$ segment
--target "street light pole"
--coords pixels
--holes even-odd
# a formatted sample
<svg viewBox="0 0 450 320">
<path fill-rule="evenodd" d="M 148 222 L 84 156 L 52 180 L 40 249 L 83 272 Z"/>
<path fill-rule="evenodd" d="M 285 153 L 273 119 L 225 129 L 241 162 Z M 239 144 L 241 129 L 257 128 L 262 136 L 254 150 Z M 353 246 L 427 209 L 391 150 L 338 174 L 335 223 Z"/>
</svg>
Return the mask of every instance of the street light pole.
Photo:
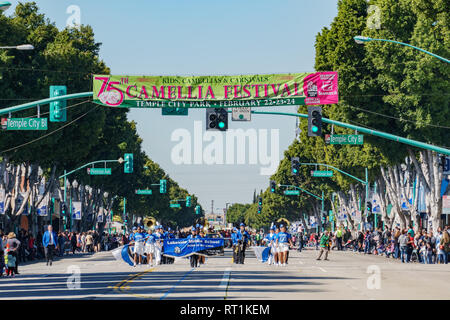
<svg viewBox="0 0 450 320">
<path fill-rule="evenodd" d="M 34 50 L 34 46 L 30 44 L 22 44 L 24 45 L 10 46 L 4 46 L 0 47 L 0 49 L 15 49 L 23 51 L 30 50 Z"/>
<path fill-rule="evenodd" d="M 363 36 L 355 36 L 354 39 L 357 44 L 363 44 L 366 42 L 374 41 L 378 41 L 389 42 L 402 45 L 407 46 L 420 51 L 427 54 L 439 59 L 445 62 L 450 63 L 450 60 L 447 59 L 425 50 L 409 44 L 387 39 L 375 39 Z"/>
<path fill-rule="evenodd" d="M 11 5 L 11 3 L 6 1 L 1 1 L 0 4 L 0 12 L 6 11 Z"/>
</svg>

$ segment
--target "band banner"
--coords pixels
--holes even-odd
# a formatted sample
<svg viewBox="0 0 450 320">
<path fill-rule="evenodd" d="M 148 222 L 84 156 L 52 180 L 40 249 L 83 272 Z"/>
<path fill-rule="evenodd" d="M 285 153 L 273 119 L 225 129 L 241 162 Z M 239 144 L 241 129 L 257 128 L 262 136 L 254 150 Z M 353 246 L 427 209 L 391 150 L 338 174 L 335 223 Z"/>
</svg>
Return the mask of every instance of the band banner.
<svg viewBox="0 0 450 320">
<path fill-rule="evenodd" d="M 202 238 L 193 238 L 195 239 L 188 238 L 183 239 L 165 239 L 163 246 L 163 255 L 171 257 L 184 257 L 189 256 L 200 251 L 206 250 L 210 250 L 216 248 L 224 246 L 224 239 Z"/>
<path fill-rule="evenodd" d="M 166 107 L 177 108 L 212 108 L 280 106 L 285 105 L 325 105 L 338 103 L 338 72 L 315 72 L 313 73 L 275 74 L 263 75 L 217 76 L 193 76 L 189 77 L 175 76 L 137 76 L 115 75 L 93 75 L 93 98 L 94 102 L 112 107 L 136 108 L 162 108 Z"/>
</svg>

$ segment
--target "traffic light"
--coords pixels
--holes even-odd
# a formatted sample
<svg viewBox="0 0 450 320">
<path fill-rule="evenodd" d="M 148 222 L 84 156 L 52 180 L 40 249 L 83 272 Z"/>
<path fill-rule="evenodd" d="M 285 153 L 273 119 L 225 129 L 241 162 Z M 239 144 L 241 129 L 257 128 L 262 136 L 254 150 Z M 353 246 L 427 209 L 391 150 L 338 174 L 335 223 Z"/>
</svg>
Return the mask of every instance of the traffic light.
<svg viewBox="0 0 450 320">
<path fill-rule="evenodd" d="M 298 157 L 294 157 L 292 158 L 291 159 L 291 175 L 297 176 L 299 175 L 299 171 L 300 165 L 299 159 Z"/>
<path fill-rule="evenodd" d="M 191 198 L 192 197 L 188 196 L 186 198 L 186 207 L 189 207 L 187 208 L 191 207 Z"/>
<path fill-rule="evenodd" d="M 276 187 L 277 185 L 275 181 L 271 180 L 270 183 L 270 191 L 271 193 L 275 193 Z"/>
<path fill-rule="evenodd" d="M 372 212 L 372 205 L 370 201 L 369 200 L 366 204 L 367 212 L 370 213 Z"/>
<path fill-rule="evenodd" d="M 222 108 L 207 108 L 206 111 L 206 130 L 211 130 L 226 131 L 228 128 L 228 114 L 226 109 Z"/>
<path fill-rule="evenodd" d="M 167 181 L 165 180 L 160 180 L 160 192 L 161 194 L 165 194 L 167 191 Z"/>
<path fill-rule="evenodd" d="M 258 204 L 258 214 L 261 214 L 262 210 L 262 197 L 259 197 Z"/>
<path fill-rule="evenodd" d="M 62 216 L 66 216 L 66 205 L 63 201 L 61 204 L 61 212 Z"/>
<path fill-rule="evenodd" d="M 58 101 L 54 102 L 50 102 L 50 122 L 65 122 L 67 119 L 67 110 L 66 112 L 67 102 L 65 101 Z M 63 96 L 67 94 L 67 87 L 65 86 L 50 86 L 50 98 L 61 96 Z"/>
<path fill-rule="evenodd" d="M 124 163 L 124 173 L 132 173 L 133 171 L 133 155 L 132 153 L 128 153 L 124 155 L 125 162 Z"/>
<path fill-rule="evenodd" d="M 197 205 L 195 208 L 195 214 L 197 215 L 201 214 L 201 209 L 200 205 Z"/>
<path fill-rule="evenodd" d="M 321 136 L 322 134 L 322 107 L 314 106 L 310 106 L 312 107 L 308 107 L 308 136 L 310 137 Z"/>
</svg>

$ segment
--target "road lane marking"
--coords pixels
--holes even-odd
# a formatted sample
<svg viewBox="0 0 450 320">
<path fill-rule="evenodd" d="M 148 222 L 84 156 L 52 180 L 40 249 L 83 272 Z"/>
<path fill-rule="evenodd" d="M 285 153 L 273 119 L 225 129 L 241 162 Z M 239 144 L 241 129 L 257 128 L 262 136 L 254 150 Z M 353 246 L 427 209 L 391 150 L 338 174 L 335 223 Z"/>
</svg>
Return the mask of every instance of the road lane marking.
<svg viewBox="0 0 450 320">
<path fill-rule="evenodd" d="M 145 271 L 132 275 L 130 278 L 122 280 L 122 281 L 116 284 L 113 288 L 115 290 L 121 290 L 122 292 L 122 288 L 124 288 L 127 283 L 131 283 L 132 282 L 136 279 L 147 273 L 152 272 L 155 270 L 156 270 L 156 268 L 152 268 Z"/>
<path fill-rule="evenodd" d="M 225 269 L 223 277 L 221 282 L 219 286 L 219 288 L 223 288 L 226 289 L 230 276 L 231 270 L 232 268 L 230 267 Z"/>
<path fill-rule="evenodd" d="M 321 271 L 326 273 L 327 271 L 324 269 L 320 267 L 316 267 L 318 266 L 315 267 L 321 270 Z"/>
<path fill-rule="evenodd" d="M 192 269 L 186 272 L 181 279 L 178 280 L 176 284 L 167 291 L 160 299 L 161 300 L 165 299 L 172 291 L 174 289 L 188 276 L 191 272 L 195 270 L 195 268 L 192 268 Z"/>
</svg>

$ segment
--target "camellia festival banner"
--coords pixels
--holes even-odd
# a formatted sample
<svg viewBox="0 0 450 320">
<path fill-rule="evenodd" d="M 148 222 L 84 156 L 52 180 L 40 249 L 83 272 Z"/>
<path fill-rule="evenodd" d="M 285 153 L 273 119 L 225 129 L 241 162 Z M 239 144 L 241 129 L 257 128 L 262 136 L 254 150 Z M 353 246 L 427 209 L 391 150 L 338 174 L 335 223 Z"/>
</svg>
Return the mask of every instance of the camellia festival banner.
<svg viewBox="0 0 450 320">
<path fill-rule="evenodd" d="M 93 75 L 93 98 L 94 102 L 112 107 L 139 108 L 161 108 L 165 107 L 180 108 L 212 108 L 280 106 L 289 105 L 325 105 L 338 103 L 338 72 L 315 72 L 313 73 L 275 74 L 263 75 L 217 76 L 193 76 L 189 77 L 177 76 L 132 76 L 110 75 Z"/>
</svg>

